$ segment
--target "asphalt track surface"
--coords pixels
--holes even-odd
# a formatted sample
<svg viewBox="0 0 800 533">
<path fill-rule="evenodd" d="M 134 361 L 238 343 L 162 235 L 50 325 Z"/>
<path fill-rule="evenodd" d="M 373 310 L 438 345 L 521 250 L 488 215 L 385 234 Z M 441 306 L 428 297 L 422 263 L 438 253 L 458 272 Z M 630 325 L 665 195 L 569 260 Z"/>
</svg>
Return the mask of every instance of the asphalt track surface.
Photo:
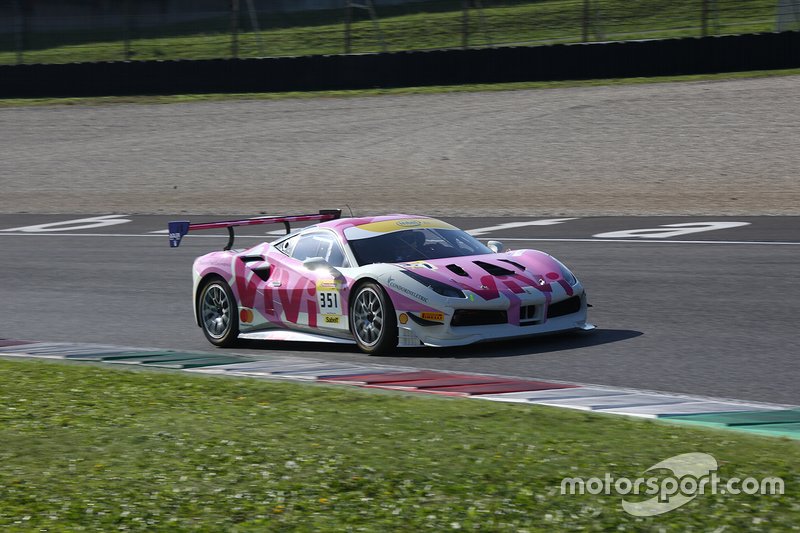
<svg viewBox="0 0 800 533">
<path fill-rule="evenodd" d="M 446 349 L 405 349 L 393 357 L 369 357 L 346 345 L 252 342 L 235 351 L 259 356 L 302 355 L 328 360 L 364 362 L 531 377 L 791 404 L 800 404 L 800 338 L 796 321 L 800 313 L 800 217 L 623 217 L 579 218 L 546 225 L 529 225 L 535 218 L 475 218 L 447 218 L 464 229 L 488 228 L 478 238 L 503 240 L 510 248 L 532 247 L 550 252 L 565 261 L 583 281 L 593 305 L 589 319 L 600 327 L 593 333 L 563 335 Z M 187 237 L 179 249 L 170 249 L 163 231 L 167 216 L 115 216 L 130 222 L 104 227 L 70 230 L 60 225 L 24 231 L 12 229 L 79 218 L 67 215 L 0 215 L 0 272 L 4 273 L 0 290 L 0 337 L 213 351 L 192 319 L 190 266 L 196 256 L 224 245 L 225 236 Z M 665 225 L 713 222 L 747 223 L 739 226 L 664 237 Z M 236 246 L 248 246 L 267 239 L 263 229 L 244 228 Z M 638 235 L 598 237 L 594 235 L 636 229 L 651 229 Z"/>
</svg>

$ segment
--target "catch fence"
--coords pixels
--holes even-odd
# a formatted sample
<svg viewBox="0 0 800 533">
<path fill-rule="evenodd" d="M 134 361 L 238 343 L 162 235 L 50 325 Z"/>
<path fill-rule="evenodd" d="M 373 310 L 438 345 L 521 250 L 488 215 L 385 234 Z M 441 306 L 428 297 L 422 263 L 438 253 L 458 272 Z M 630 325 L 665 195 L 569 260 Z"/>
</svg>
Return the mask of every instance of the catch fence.
<svg viewBox="0 0 800 533">
<path fill-rule="evenodd" d="M 406 3 L 371 1 L 341 1 L 341 8 L 311 11 L 279 12 L 256 0 L 219 0 L 220 10 L 152 9 L 153 2 L 129 0 L 105 3 L 103 9 L 48 12 L 29 0 L 8 0 L 6 7 L 0 9 L 0 64 L 59 63 L 104 61 L 244 58 L 297 56 L 396 51 L 541 45 L 545 44 L 614 41 L 757 33 L 800 29 L 800 0 L 541 0 L 537 1 L 491 0 L 434 0 Z"/>
</svg>

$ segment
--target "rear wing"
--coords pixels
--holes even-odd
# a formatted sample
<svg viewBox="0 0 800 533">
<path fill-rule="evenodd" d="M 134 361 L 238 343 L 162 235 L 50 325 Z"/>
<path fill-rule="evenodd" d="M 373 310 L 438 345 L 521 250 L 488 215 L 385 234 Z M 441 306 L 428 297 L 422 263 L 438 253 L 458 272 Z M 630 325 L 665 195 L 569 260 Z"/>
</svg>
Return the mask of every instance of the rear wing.
<svg viewBox="0 0 800 533">
<path fill-rule="evenodd" d="M 168 221 L 169 242 L 171 247 L 178 247 L 183 237 L 190 231 L 224 228 L 228 229 L 229 239 L 223 250 L 231 250 L 235 237 L 233 227 L 266 224 L 283 223 L 286 229 L 287 234 L 291 231 L 290 223 L 304 221 L 324 221 L 338 219 L 341 215 L 341 209 L 330 209 L 328 210 L 320 210 L 318 214 L 297 215 L 289 216 L 279 216 L 257 217 L 240 220 L 210 222 L 204 223 L 191 223 L 187 221 Z"/>
</svg>

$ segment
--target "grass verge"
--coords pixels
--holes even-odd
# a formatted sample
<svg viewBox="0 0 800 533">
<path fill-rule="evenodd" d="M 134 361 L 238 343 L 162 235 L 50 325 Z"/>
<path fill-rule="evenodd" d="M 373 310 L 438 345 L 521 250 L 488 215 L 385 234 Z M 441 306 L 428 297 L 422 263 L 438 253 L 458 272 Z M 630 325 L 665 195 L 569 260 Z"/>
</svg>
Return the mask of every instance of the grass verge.
<svg viewBox="0 0 800 533">
<path fill-rule="evenodd" d="M 270 100 L 293 99 L 358 97 L 392 95 L 434 94 L 473 92 L 568 88 L 583 87 L 637 85 L 659 83 L 718 81 L 742 79 L 800 75 L 800 69 L 787 69 L 695 75 L 611 79 L 503 83 L 491 84 L 472 84 L 449 86 L 431 86 L 377 89 L 295 92 L 163 95 L 114 96 L 102 97 L 65 97 L 0 99 L 0 108 L 11 107 L 65 105 L 159 104 L 163 104 L 239 100 Z"/>
<path fill-rule="evenodd" d="M 117 530 L 172 531 L 193 529 L 223 531 L 462 530 L 616 529 L 709 530 L 722 527 L 757 530 L 791 529 L 800 519 L 796 496 L 799 488 L 800 445 L 796 442 L 555 409 L 377 392 L 355 389 L 145 371 L 130 371 L 52 362 L 0 360 L 3 386 L 0 396 L 0 526 L 34 530 Z M 657 517 L 637 518 L 622 512 L 619 496 L 563 496 L 559 489 L 562 477 L 641 477 L 650 466 L 673 455 L 692 451 L 710 453 L 720 462 L 720 478 L 779 476 L 785 480 L 784 496 L 702 495 L 677 510 Z"/>
<path fill-rule="evenodd" d="M 223 12 L 191 23 L 153 25 L 152 16 L 127 28 L 101 28 L 53 32 L 29 32 L 22 61 L 30 63 L 60 63 L 78 61 L 95 61 L 173 59 L 201 59 L 231 57 L 230 17 Z M 467 20 L 469 45 L 552 43 L 582 41 L 584 3 L 576 0 L 541 0 L 495 4 L 470 13 Z M 358 9 L 352 29 L 352 51 L 357 52 L 381 51 L 381 34 L 389 51 L 461 47 L 464 24 L 461 2 L 451 1 L 378 7 L 380 35 L 364 12 Z M 700 36 L 703 4 L 697 0 L 594 0 L 590 15 L 589 40 L 600 40 Z M 286 20 L 279 15 L 263 15 L 259 23 L 262 32 L 243 31 L 238 35 L 238 57 L 277 56 L 343 53 L 344 43 L 343 9 L 325 12 L 298 13 Z M 709 19 L 709 33 L 728 34 L 773 31 L 775 27 L 775 0 L 725 0 L 715 5 Z M 18 62 L 13 33 L 0 37 L 0 64 Z M 251 28 L 247 17 L 242 18 L 242 30 Z M 129 40 L 127 48 L 123 40 L 127 33 Z"/>
</svg>

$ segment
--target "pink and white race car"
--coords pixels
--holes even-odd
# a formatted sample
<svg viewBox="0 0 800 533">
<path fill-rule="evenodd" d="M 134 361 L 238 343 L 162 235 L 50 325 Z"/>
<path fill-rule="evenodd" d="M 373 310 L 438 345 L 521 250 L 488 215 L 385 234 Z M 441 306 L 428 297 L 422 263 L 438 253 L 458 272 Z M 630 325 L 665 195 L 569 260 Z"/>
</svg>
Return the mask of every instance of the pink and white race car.
<svg viewBox="0 0 800 533">
<path fill-rule="evenodd" d="M 390 353 L 398 347 L 451 346 L 569 330 L 589 330 L 595 327 L 587 322 L 587 302 L 584 288 L 566 266 L 548 254 L 535 250 L 504 251 L 501 243 L 491 240 L 486 246 L 467 233 L 438 219 L 400 214 L 361 218 L 340 218 L 341 210 L 324 210 L 312 215 L 265 217 L 195 224 L 185 221 L 169 222 L 170 245 L 176 248 L 189 231 L 226 227 L 230 239 L 224 250 L 203 255 L 193 262 L 194 309 L 196 321 L 209 341 L 216 346 L 232 346 L 238 338 L 356 343 L 363 351 L 372 354 Z M 275 241 L 233 251 L 234 226 L 283 223 L 288 234 Z M 289 222 L 320 221 L 290 234 Z"/>
</svg>

